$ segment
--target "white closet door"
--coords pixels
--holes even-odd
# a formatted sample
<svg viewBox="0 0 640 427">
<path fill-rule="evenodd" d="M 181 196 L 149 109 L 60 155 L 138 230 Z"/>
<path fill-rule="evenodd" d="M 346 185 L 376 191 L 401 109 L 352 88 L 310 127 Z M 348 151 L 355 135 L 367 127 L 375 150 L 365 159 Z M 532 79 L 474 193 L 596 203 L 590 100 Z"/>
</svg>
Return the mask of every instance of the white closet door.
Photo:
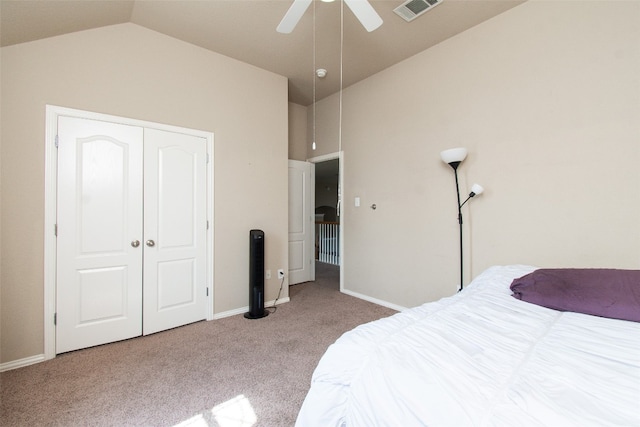
<svg viewBox="0 0 640 427">
<path fill-rule="evenodd" d="M 206 284 L 206 162 L 207 146 L 205 138 L 154 129 L 145 129 L 144 179 L 145 183 L 144 200 L 144 310 L 143 333 L 147 334 L 206 319 Z"/>
<path fill-rule="evenodd" d="M 56 352 L 60 353 L 141 335 L 142 295 L 142 266 L 143 246 L 135 243 L 142 240 L 142 182 L 143 128 L 78 118 L 60 117 L 58 123 L 59 145 L 58 153 L 57 288 L 57 309 Z"/>
</svg>

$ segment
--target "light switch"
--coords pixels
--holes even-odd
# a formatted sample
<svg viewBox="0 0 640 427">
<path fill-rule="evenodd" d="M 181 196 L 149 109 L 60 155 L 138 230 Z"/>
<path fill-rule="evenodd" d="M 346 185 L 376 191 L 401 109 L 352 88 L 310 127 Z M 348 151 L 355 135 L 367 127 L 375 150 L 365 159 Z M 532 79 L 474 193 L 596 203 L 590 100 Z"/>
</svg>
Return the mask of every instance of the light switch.
<svg viewBox="0 0 640 427">
<path fill-rule="evenodd" d="M 360 207 L 360 197 L 355 197 L 355 207 Z"/>
</svg>

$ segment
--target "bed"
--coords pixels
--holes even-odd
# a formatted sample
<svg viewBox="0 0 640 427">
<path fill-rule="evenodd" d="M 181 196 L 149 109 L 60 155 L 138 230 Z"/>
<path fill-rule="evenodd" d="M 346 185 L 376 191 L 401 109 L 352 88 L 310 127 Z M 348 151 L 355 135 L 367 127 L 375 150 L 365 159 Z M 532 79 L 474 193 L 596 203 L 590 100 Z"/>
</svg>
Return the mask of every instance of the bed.
<svg viewBox="0 0 640 427">
<path fill-rule="evenodd" d="M 640 322 L 554 309 L 513 297 L 511 286 L 515 279 L 530 277 L 540 270 L 530 266 L 493 266 L 482 273 L 460 293 L 433 303 L 428 303 L 358 327 L 346 333 L 327 349 L 313 374 L 311 387 L 298 415 L 296 426 L 368 426 L 640 426 Z M 635 284 L 634 294 L 624 297 L 627 312 L 640 317 L 640 271 L 628 269 Z M 580 300 L 585 292 L 573 292 Z"/>
</svg>

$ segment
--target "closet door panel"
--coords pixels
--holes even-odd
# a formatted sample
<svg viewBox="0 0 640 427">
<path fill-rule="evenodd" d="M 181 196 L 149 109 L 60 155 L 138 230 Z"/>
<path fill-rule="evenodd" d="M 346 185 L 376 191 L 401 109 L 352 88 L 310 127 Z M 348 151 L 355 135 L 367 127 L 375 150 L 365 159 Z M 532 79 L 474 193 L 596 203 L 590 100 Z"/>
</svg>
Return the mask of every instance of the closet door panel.
<svg viewBox="0 0 640 427">
<path fill-rule="evenodd" d="M 142 165 L 143 128 L 93 120 L 67 117 L 60 117 L 58 123 L 57 275 L 56 302 L 57 311 L 56 352 L 60 353 L 138 336 L 142 334 L 142 248 L 134 243 L 142 238 Z"/>
<path fill-rule="evenodd" d="M 154 129 L 145 129 L 144 179 L 145 183 L 144 202 L 144 236 L 145 243 L 143 333 L 148 334 L 205 319 L 206 315 L 206 177 L 206 138 Z"/>
</svg>

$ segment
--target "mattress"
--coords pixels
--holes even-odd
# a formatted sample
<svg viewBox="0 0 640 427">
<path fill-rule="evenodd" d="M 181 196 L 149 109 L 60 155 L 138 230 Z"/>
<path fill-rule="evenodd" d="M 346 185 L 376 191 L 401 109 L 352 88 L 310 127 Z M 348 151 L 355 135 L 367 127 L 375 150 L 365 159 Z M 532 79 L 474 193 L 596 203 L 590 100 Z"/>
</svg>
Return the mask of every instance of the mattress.
<svg viewBox="0 0 640 427">
<path fill-rule="evenodd" d="M 509 286 L 512 280 L 535 270 L 530 266 L 495 266 L 483 272 L 463 291 L 451 297 L 404 311 L 393 316 L 360 326 L 346 333 L 327 349 L 313 374 L 311 387 L 299 413 L 297 426 L 588 426 L 640 426 L 640 323 L 549 309 L 512 298 Z"/>
</svg>

